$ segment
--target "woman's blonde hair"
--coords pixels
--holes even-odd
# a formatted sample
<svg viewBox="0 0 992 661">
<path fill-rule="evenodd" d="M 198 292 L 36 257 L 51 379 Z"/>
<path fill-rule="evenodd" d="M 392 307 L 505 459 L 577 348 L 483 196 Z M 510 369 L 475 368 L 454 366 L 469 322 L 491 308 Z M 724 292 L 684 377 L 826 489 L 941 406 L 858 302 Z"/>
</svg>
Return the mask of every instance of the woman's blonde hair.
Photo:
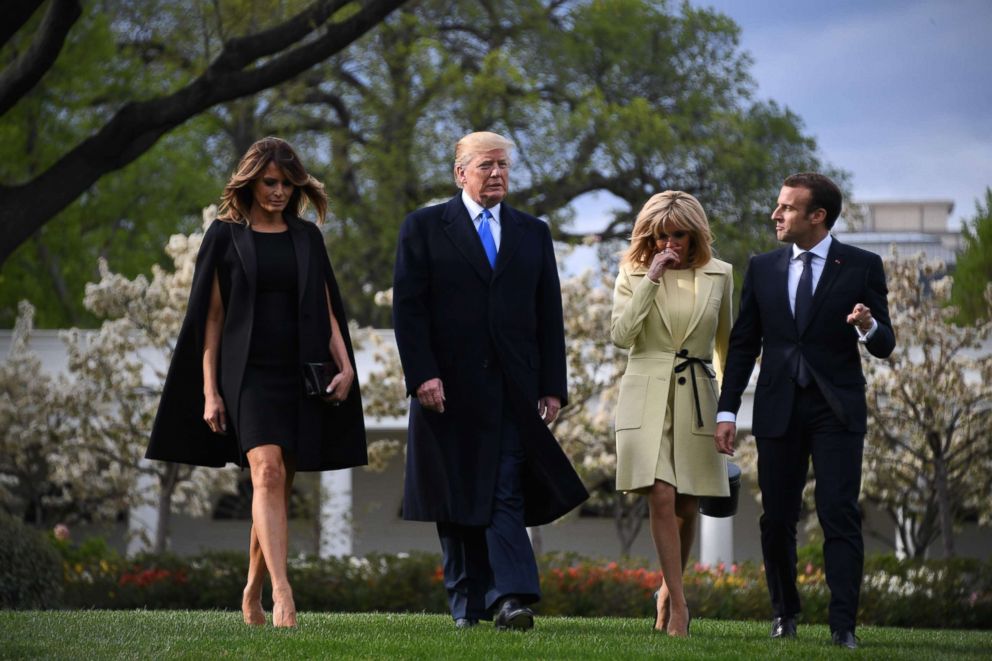
<svg viewBox="0 0 992 661">
<path fill-rule="evenodd" d="M 637 216 L 631 236 L 631 244 L 621 257 L 621 265 L 648 267 L 657 251 L 655 242 L 661 233 L 670 234 L 677 230 L 688 231 L 690 239 L 685 265 L 688 269 L 702 266 L 709 262 L 712 257 L 712 238 L 705 212 L 697 199 L 688 193 L 669 190 L 652 196 L 645 204 Z"/>
<path fill-rule="evenodd" d="M 248 224 L 250 211 L 253 201 L 252 183 L 259 178 L 270 163 L 274 163 L 281 168 L 294 187 L 285 211 L 299 217 L 309 204 L 314 204 L 318 224 L 323 223 L 327 211 L 328 199 L 323 184 L 307 173 L 294 149 L 285 140 L 269 136 L 256 141 L 246 152 L 222 192 L 218 220 Z"/>
</svg>

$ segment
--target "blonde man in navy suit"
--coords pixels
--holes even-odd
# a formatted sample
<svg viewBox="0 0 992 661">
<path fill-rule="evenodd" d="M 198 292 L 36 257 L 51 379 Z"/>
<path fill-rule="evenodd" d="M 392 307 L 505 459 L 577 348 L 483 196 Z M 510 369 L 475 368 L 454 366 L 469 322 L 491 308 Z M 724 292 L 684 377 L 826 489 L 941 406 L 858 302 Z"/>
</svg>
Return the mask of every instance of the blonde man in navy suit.
<svg viewBox="0 0 992 661">
<path fill-rule="evenodd" d="M 863 567 L 864 550 L 858 501 L 867 410 L 860 346 L 879 359 L 890 355 L 896 343 L 887 308 L 887 286 L 880 256 L 839 242 L 829 233 L 841 210 L 842 192 L 828 177 L 814 173 L 801 173 L 786 178 L 772 215 L 778 240 L 791 245 L 752 258 L 745 276 L 738 319 L 734 326 L 720 400 L 715 441 L 718 451 L 733 455 L 737 412 L 756 359 L 761 354 L 761 366 L 755 394 L 752 431 L 757 440 L 759 481 L 763 510 L 760 522 L 763 558 L 773 610 L 772 638 L 794 638 L 800 605 L 796 582 L 796 529 L 810 459 L 816 476 L 815 502 L 822 530 L 826 578 L 831 594 L 828 617 L 834 645 L 856 648 L 855 625 Z"/>
<path fill-rule="evenodd" d="M 411 403 L 402 515 L 408 520 L 436 522 L 444 558 L 444 580 L 453 619 L 459 628 L 474 626 L 482 619 L 494 619 L 498 629 L 531 629 L 535 617 L 529 606 L 540 598 L 537 567 L 525 526 L 547 524 L 582 503 L 589 496 L 548 427 L 567 402 L 565 353 L 561 295 L 553 246 L 548 224 L 506 205 L 512 143 L 496 133 L 476 132 L 461 138 L 455 149 L 454 178 L 461 191 L 447 202 L 410 212 L 401 228 L 394 275 L 394 328 Z"/>
</svg>

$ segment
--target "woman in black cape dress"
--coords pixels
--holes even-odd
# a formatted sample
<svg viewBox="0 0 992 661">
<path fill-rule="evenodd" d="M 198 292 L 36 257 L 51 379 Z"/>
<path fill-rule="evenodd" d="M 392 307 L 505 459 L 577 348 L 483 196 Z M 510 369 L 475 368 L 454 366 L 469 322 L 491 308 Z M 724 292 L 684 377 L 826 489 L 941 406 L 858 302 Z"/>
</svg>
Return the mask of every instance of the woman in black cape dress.
<svg viewBox="0 0 992 661">
<path fill-rule="evenodd" d="M 297 217 L 309 201 L 322 221 L 328 204 L 323 185 L 306 172 L 291 145 L 277 138 L 265 138 L 251 146 L 224 190 L 219 217 L 207 228 L 198 255 L 188 307 L 164 387 L 146 458 L 220 468 L 230 461 L 249 466 L 253 489 L 248 578 L 241 605 L 246 624 L 265 624 L 260 592 L 267 572 L 272 580 L 273 622 L 276 626 L 296 626 L 293 593 L 286 576 L 288 498 L 295 472 L 338 469 L 367 464 L 366 443 L 361 399 L 344 307 L 318 226 Z M 340 371 L 330 383 L 325 397 L 307 398 L 303 390 L 303 363 L 334 362 Z"/>
</svg>

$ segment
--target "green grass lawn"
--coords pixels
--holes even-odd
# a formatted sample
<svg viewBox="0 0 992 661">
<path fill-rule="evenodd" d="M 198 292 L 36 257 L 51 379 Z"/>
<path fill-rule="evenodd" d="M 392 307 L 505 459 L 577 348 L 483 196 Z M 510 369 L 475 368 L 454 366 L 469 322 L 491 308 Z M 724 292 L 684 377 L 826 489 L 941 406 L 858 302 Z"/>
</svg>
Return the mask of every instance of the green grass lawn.
<svg viewBox="0 0 992 661">
<path fill-rule="evenodd" d="M 414 614 L 351 614 L 301 613 L 297 630 L 245 627 L 236 612 L 195 611 L 70 611 L 18 612 L 0 611 L 0 658 L 90 659 L 111 658 L 253 658 L 274 659 L 301 658 L 538 659 L 737 658 L 758 659 L 785 658 L 808 659 L 861 657 L 873 659 L 992 659 L 992 631 L 923 630 L 865 627 L 858 630 L 862 647 L 854 652 L 831 647 L 826 626 L 801 626 L 798 641 L 771 641 L 767 636 L 768 624 L 760 622 L 697 620 L 692 623 L 692 637 L 686 641 L 652 633 L 648 619 L 604 618 L 537 618 L 535 629 L 526 633 L 497 631 L 488 622 L 466 631 L 456 630 L 447 616 Z"/>
</svg>

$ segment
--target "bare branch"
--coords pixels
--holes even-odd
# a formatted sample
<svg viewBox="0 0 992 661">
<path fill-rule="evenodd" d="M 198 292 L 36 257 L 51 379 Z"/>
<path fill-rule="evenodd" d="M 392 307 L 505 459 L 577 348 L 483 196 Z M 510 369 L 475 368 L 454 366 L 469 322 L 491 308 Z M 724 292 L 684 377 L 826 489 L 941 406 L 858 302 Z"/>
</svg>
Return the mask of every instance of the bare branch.
<svg viewBox="0 0 992 661">
<path fill-rule="evenodd" d="M 38 8 L 43 4 L 44 0 L 19 0 L 21 1 L 8 2 L 4 9 L 3 20 L 0 24 L 0 46 L 5 45 L 20 29 L 30 18 Z"/>
<path fill-rule="evenodd" d="M 103 175 L 123 167 L 150 149 L 161 136 L 201 112 L 217 104 L 253 94 L 289 79 L 344 49 L 381 21 L 406 0 L 367 0 L 359 10 L 340 22 L 322 26 L 346 0 L 320 1 L 284 24 L 258 34 L 229 41 L 222 52 L 201 76 L 173 94 L 140 102 L 130 103 L 121 108 L 103 128 L 69 152 L 46 171 L 29 182 L 13 187 L 0 186 L 0 264 L 33 233 L 74 200 Z M 323 34 L 253 68 L 245 68 L 256 60 L 288 48 L 322 28 Z"/>
<path fill-rule="evenodd" d="M 54 63 L 62 49 L 69 30 L 81 15 L 82 10 L 78 0 L 53 0 L 30 47 L 26 50 L 0 74 L 0 116 L 5 113 L 33 88 Z"/>
</svg>

